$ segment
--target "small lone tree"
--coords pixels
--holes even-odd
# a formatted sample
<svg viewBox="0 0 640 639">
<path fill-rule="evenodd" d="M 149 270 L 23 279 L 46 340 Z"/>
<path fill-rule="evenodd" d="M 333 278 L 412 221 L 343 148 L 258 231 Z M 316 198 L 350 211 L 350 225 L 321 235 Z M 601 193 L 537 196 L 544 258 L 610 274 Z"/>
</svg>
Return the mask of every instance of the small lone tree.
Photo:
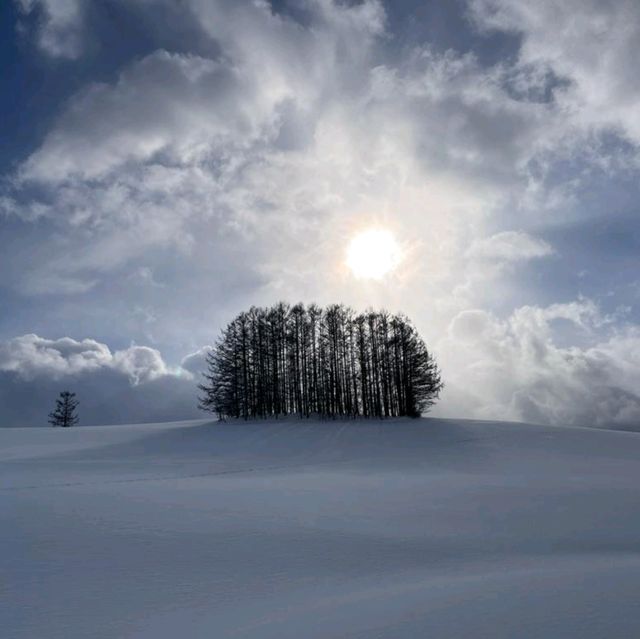
<svg viewBox="0 0 640 639">
<path fill-rule="evenodd" d="M 56 408 L 53 412 L 49 414 L 49 422 L 52 426 L 69 427 L 78 423 L 78 417 L 75 411 L 79 403 L 75 398 L 75 394 L 68 391 L 62 391 L 60 396 L 56 401 Z"/>
</svg>

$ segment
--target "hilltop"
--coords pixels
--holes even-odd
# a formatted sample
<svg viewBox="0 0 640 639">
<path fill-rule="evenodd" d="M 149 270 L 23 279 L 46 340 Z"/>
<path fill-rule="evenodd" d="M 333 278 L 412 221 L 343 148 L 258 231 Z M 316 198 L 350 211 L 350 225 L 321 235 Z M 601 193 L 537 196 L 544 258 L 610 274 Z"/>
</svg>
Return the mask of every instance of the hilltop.
<svg viewBox="0 0 640 639">
<path fill-rule="evenodd" d="M 0 429 L 0 476 L 3 519 L 1 570 L 9 587 L 0 600 L 4 636 L 63 638 L 163 637 L 316 638 L 372 637 L 450 639 L 634 636 L 639 623 L 640 540 L 640 434 L 507 423 L 435 419 L 406 420 L 316 421 L 290 419 L 270 422 L 191 422 L 104 427 Z"/>
</svg>

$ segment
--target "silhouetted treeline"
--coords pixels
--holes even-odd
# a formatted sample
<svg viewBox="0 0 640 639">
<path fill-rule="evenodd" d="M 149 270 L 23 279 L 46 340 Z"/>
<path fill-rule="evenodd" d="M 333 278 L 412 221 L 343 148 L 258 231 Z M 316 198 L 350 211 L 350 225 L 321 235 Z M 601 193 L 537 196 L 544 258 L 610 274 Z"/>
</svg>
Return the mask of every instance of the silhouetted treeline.
<svg viewBox="0 0 640 639">
<path fill-rule="evenodd" d="M 418 416 L 433 404 L 442 388 L 440 373 L 424 342 L 405 316 L 371 311 L 361 314 L 339 304 L 326 307 L 279 304 L 269 308 L 253 308 L 237 316 L 223 331 L 213 350 L 207 356 L 208 369 L 201 390 L 200 407 L 222 416 L 250 418 L 286 415 L 357 416 L 371 417 Z"/>
</svg>

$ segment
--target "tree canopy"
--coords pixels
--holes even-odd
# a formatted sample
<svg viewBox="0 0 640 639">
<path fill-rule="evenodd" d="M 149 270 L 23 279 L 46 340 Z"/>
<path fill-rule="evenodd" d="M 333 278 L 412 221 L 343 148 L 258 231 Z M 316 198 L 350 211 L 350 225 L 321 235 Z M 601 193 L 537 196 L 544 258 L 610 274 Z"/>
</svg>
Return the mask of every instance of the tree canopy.
<svg viewBox="0 0 640 639">
<path fill-rule="evenodd" d="M 278 303 L 270 308 L 253 308 L 240 314 L 228 324 L 207 356 L 207 370 L 201 385 L 200 407 L 221 417 L 262 418 L 286 415 L 372 417 L 419 416 L 435 402 L 443 386 L 437 364 L 408 318 L 402 315 L 391 315 L 385 311 L 358 313 L 342 305 L 331 305 L 325 309 L 312 305 Z"/>
</svg>

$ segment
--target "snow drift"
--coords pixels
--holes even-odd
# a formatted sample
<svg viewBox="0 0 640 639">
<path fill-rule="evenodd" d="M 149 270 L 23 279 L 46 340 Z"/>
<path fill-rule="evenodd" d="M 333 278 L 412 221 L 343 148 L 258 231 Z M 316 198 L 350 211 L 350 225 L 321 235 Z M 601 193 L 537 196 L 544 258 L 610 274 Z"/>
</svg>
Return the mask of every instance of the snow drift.
<svg viewBox="0 0 640 639">
<path fill-rule="evenodd" d="M 590 638 L 635 636 L 640 620 L 637 592 L 640 585 L 640 434 L 487 422 L 422 419 L 381 421 L 286 421 L 235 423 L 196 422 L 68 429 L 0 429 L 0 556 L 3 592 L 0 599 L 3 638 L 97 638 L 346 638 Z"/>
</svg>

